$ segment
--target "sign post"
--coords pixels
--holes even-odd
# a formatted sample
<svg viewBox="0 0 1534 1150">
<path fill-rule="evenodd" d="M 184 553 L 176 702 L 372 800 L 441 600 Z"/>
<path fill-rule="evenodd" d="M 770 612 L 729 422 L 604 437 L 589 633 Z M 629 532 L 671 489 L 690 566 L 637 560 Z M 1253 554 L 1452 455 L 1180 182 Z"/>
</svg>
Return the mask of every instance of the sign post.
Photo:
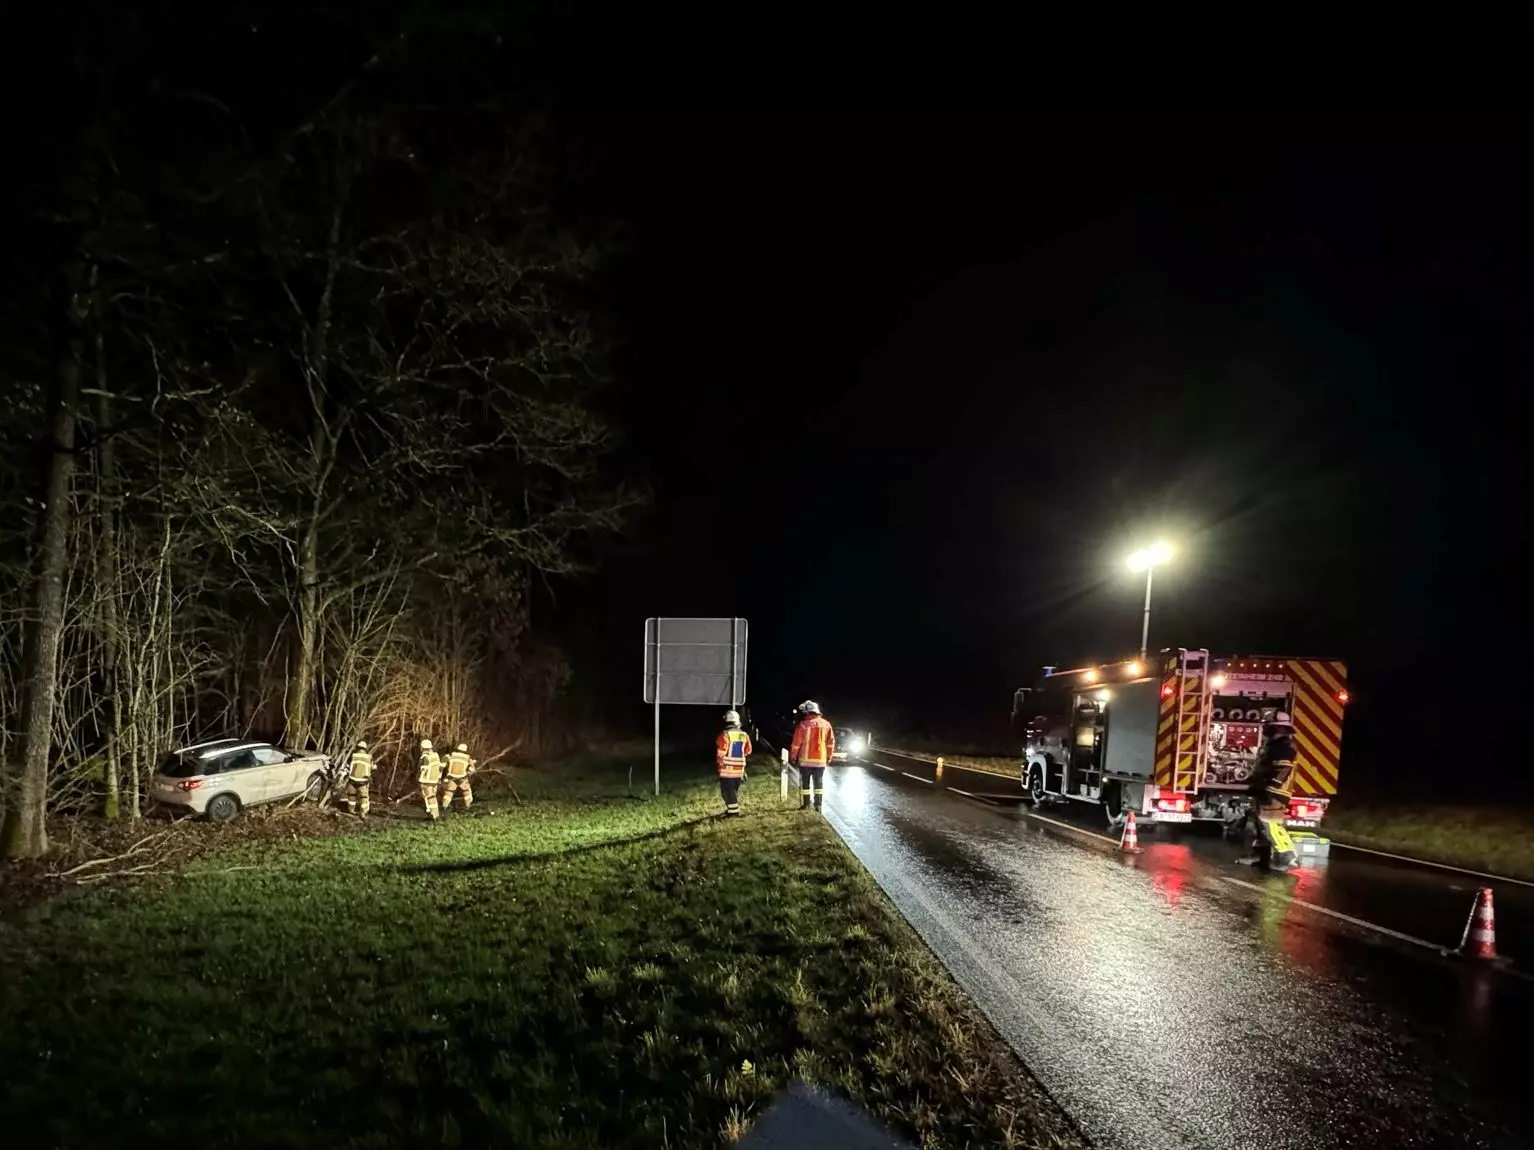
<svg viewBox="0 0 1534 1150">
<path fill-rule="evenodd" d="M 644 701 L 654 705 L 654 786 L 657 796 L 660 790 L 660 729 L 662 704 L 710 705 L 733 709 L 745 703 L 748 623 L 742 618 L 649 618 L 645 630 Z"/>
</svg>

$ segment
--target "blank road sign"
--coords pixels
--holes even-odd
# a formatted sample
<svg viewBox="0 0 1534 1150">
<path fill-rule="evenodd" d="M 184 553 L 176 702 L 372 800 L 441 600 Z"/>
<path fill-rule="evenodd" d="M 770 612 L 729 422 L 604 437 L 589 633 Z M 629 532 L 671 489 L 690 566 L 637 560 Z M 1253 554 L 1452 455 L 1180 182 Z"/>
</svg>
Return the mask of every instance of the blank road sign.
<svg viewBox="0 0 1534 1150">
<path fill-rule="evenodd" d="M 747 638 L 748 626 L 746 619 L 652 618 L 645 622 L 644 702 L 651 704 L 695 704 L 734 707 L 745 703 Z"/>
</svg>

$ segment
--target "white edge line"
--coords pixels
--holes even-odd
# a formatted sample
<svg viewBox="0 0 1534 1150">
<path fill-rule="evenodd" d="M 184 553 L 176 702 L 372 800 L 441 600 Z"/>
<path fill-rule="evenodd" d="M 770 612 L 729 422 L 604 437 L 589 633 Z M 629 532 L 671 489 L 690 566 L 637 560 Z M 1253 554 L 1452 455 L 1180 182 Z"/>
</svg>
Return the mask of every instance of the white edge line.
<svg viewBox="0 0 1534 1150">
<path fill-rule="evenodd" d="M 925 779 L 925 778 L 902 771 L 901 774 L 905 777 L 913 779 L 917 781 L 925 783 L 929 785 L 935 785 L 934 780 Z"/>
<path fill-rule="evenodd" d="M 888 766 L 884 764 L 875 762 L 873 765 L 890 772 L 895 772 L 896 768 Z"/>
<path fill-rule="evenodd" d="M 974 798 L 978 797 L 971 792 L 957 788 L 951 787 L 944 788 L 951 793 L 955 793 L 967 797 Z"/>
<path fill-rule="evenodd" d="M 1120 840 L 1107 835 L 1038 814 L 1031 810 L 1023 811 L 1025 817 L 1070 831 L 1079 834 L 1086 835 L 1117 846 Z"/>
<path fill-rule="evenodd" d="M 1230 876 L 1220 876 L 1225 881 L 1266 896 L 1298 905 L 1315 912 L 1378 933 L 1446 955 L 1450 952 L 1447 947 L 1413 936 L 1307 901 L 1276 893 L 1261 885 Z"/>
<path fill-rule="evenodd" d="M 1330 839 L 1333 846 L 1432 868 L 1534 888 L 1534 881 L 1519 879 L 1508 876 L 1474 870 L 1355 845 L 1335 839 Z"/>
</svg>

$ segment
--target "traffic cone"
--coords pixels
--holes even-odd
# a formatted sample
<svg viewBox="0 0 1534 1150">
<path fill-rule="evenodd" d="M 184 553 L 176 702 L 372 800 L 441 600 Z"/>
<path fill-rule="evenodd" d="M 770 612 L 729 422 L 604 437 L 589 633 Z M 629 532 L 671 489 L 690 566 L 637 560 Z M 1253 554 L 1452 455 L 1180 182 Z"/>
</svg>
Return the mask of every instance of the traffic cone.
<svg viewBox="0 0 1534 1150">
<path fill-rule="evenodd" d="M 1134 812 L 1130 811 L 1127 815 L 1119 846 L 1121 851 L 1128 853 L 1140 853 Z"/>
<path fill-rule="evenodd" d="M 1462 957 L 1484 960 L 1496 961 L 1499 957 L 1496 950 L 1493 893 L 1491 888 L 1480 888 L 1466 924 L 1461 943 L 1457 953 Z"/>
</svg>

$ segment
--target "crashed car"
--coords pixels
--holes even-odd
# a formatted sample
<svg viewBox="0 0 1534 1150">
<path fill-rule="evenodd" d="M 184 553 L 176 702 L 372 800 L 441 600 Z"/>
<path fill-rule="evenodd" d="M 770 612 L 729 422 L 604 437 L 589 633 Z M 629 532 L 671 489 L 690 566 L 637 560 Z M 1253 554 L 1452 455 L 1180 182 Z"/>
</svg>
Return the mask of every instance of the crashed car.
<svg viewBox="0 0 1534 1150">
<path fill-rule="evenodd" d="M 245 807 L 302 797 L 318 798 L 333 779 L 331 757 L 318 752 L 288 750 L 270 743 L 227 738 L 180 747 L 165 756 L 150 784 L 149 797 L 156 803 L 221 822 L 232 820 Z"/>
</svg>

